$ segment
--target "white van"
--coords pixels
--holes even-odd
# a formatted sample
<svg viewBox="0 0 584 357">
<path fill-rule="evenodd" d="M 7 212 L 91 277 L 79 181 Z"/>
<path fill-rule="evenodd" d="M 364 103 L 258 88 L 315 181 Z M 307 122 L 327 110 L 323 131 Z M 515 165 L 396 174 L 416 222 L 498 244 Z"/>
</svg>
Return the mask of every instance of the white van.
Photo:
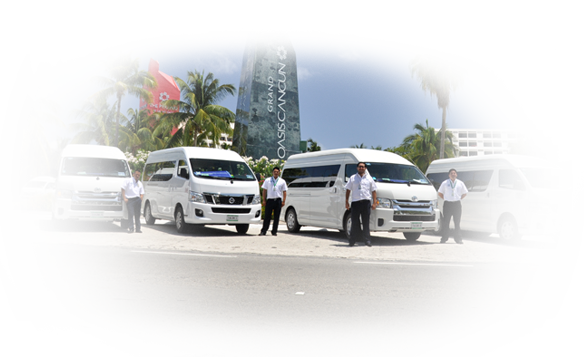
<svg viewBox="0 0 584 357">
<path fill-rule="evenodd" d="M 55 193 L 55 178 L 50 176 L 37 176 L 26 183 L 20 190 L 20 200 L 24 201 L 28 200 L 31 196 L 38 195 L 43 195 L 49 192 L 53 194 Z"/>
<path fill-rule="evenodd" d="M 234 151 L 210 148 L 190 147 L 180 147 L 151 152 L 144 167 L 142 179 L 145 191 L 142 210 L 147 224 L 152 225 L 156 219 L 174 220 L 179 233 L 185 233 L 189 224 L 202 225 L 211 225 L 224 224 L 235 225 L 238 233 L 243 234 L 247 232 L 250 223 L 259 223 L 261 219 L 261 202 L 258 182 L 253 172 L 242 158 Z"/>
<path fill-rule="evenodd" d="M 369 174 L 377 181 L 377 196 L 379 204 L 376 209 L 371 211 L 370 231 L 402 232 L 407 240 L 417 240 L 424 230 L 434 230 L 438 228 L 437 194 L 430 182 L 417 167 L 399 155 L 384 151 L 363 149 L 337 149 L 292 155 L 285 163 L 282 175 L 288 185 L 286 204 L 283 209 L 285 221 L 289 232 L 298 232 L 301 226 L 311 226 L 338 229 L 345 232 L 348 238 L 350 233 L 351 219 L 350 211 L 345 209 L 345 184 L 353 174 L 357 173 L 357 162 L 365 162 Z"/>
<path fill-rule="evenodd" d="M 124 181 L 131 176 L 129 165 L 123 152 L 115 147 L 96 145 L 68 145 L 62 151 L 59 170 L 57 178 L 55 198 L 52 211 L 54 219 L 84 219 L 107 220 L 121 220 L 127 218 L 127 212 L 121 196 L 121 187 Z"/>
<path fill-rule="evenodd" d="M 553 197 L 567 197 L 557 193 L 553 193 L 548 184 L 548 179 L 558 167 L 540 158 L 515 155 L 484 155 L 486 156 L 463 157 L 433 161 L 428 168 L 426 174 L 437 190 L 442 182 L 448 178 L 448 171 L 453 168 L 457 170 L 459 180 L 463 181 L 469 190 L 467 195 L 462 202 L 463 210 L 461 222 L 461 230 L 487 234 L 498 233 L 501 238 L 508 239 L 517 239 L 526 234 L 539 234 L 548 230 L 546 226 L 554 221 L 550 215 L 557 209 L 549 210 L 542 209 L 544 202 Z"/>
</svg>

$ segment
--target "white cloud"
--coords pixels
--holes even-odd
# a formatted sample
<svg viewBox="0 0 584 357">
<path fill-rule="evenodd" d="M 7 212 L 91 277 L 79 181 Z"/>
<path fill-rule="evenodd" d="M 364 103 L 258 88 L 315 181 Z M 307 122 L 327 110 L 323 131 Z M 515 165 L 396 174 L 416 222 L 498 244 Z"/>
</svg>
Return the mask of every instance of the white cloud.
<svg viewBox="0 0 584 357">
<path fill-rule="evenodd" d="M 302 67 L 298 67 L 298 80 L 301 81 L 305 80 L 313 76 L 317 73 L 312 71 L 307 68 Z"/>
<path fill-rule="evenodd" d="M 201 70 L 205 69 L 206 73 L 213 72 L 213 74 L 232 74 L 236 72 L 240 68 L 224 53 L 212 50 L 211 52 L 213 55 L 209 56 L 207 61 L 203 61 L 197 58 L 198 65 L 202 66 Z"/>
<path fill-rule="evenodd" d="M 343 61 L 350 62 L 354 62 L 359 59 L 363 58 L 363 56 L 361 56 L 357 50 L 350 46 L 348 47 L 342 46 L 339 46 L 339 50 L 337 54 Z"/>
</svg>

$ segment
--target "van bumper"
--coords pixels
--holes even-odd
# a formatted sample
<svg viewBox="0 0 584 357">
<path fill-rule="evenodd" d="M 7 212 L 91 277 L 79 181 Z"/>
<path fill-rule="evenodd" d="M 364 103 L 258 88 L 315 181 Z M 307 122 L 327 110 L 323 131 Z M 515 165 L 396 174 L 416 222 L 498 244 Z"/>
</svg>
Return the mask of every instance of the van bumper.
<svg viewBox="0 0 584 357">
<path fill-rule="evenodd" d="M 408 232 L 435 231 L 439 229 L 439 223 L 440 211 L 436 209 L 434 210 L 432 215 L 415 215 L 411 216 L 403 215 L 394 215 L 394 209 L 377 208 L 377 209 L 371 211 L 371 215 L 370 226 L 372 231 Z"/>
<path fill-rule="evenodd" d="M 261 204 L 253 205 L 214 205 L 192 202 L 188 202 L 185 214 L 185 222 L 191 224 L 209 225 L 218 224 L 252 224 L 261 222 Z"/>
<path fill-rule="evenodd" d="M 127 219 L 127 212 L 126 205 L 122 204 L 114 208 L 110 207 L 105 209 L 100 209 L 96 207 L 86 208 L 77 207 L 73 205 L 71 200 L 65 199 L 56 199 L 53 204 L 52 211 L 53 218 L 58 220 L 77 219 L 98 220 L 102 220 L 106 221 L 115 220 Z"/>
</svg>

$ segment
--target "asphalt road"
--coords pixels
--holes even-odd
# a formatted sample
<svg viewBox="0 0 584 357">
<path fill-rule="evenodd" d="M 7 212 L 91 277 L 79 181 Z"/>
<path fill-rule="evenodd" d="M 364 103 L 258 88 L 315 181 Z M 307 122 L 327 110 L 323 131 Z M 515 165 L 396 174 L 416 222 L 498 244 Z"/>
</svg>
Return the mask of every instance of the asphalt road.
<svg viewBox="0 0 584 357">
<path fill-rule="evenodd" d="M 537 240 L 514 244 L 482 239 L 470 239 L 462 246 L 436 244 L 434 236 L 423 236 L 419 242 L 409 243 L 397 236 L 375 234 L 374 247 L 349 247 L 337 232 L 307 228 L 300 234 L 261 238 L 252 233 L 240 237 L 229 227 L 209 227 L 186 236 L 177 235 L 168 223 L 145 227 L 143 235 L 122 233 L 116 225 L 87 223 L 57 229 L 42 223 L 28 231 L 3 234 L 3 302 L 4 348 L 13 355 L 227 356 L 370 355 L 473 355 L 580 355 L 578 322 L 582 316 L 582 263 L 578 259 L 580 246 L 574 245 L 571 249 Z"/>
</svg>

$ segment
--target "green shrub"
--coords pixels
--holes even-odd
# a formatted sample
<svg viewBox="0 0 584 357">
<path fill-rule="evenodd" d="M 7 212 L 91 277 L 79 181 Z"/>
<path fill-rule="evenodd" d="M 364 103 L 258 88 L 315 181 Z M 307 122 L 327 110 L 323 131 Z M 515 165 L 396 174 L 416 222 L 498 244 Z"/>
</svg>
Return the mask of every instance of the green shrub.
<svg viewBox="0 0 584 357">
<path fill-rule="evenodd" d="M 49 192 L 42 195 L 37 195 L 31 196 L 28 200 L 24 201 L 16 202 L 14 205 L 14 209 L 18 209 L 36 211 L 50 211 L 52 207 L 53 194 Z"/>
</svg>

